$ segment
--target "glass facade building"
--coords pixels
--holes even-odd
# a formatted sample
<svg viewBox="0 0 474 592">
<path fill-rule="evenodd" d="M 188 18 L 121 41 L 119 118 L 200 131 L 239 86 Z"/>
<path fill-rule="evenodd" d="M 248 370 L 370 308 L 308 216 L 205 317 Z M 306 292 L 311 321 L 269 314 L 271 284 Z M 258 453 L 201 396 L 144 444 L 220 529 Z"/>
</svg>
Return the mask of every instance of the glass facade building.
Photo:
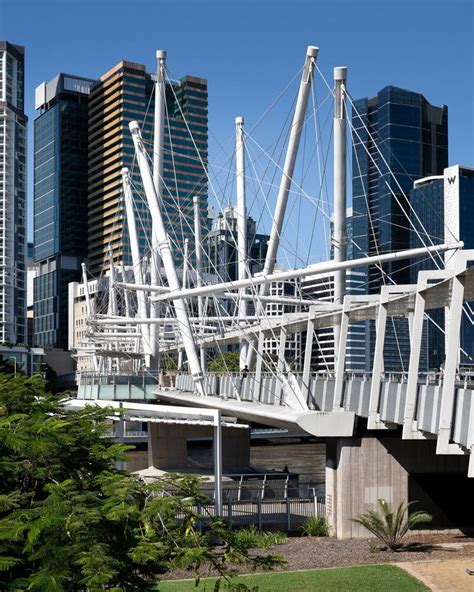
<svg viewBox="0 0 474 592">
<path fill-rule="evenodd" d="M 131 258 L 122 197 L 121 169 L 128 166 L 136 188 L 142 187 L 138 169 L 134 164 L 134 148 L 128 125 L 130 121 L 137 120 L 141 127 L 144 140 L 149 147 L 152 157 L 154 102 L 154 75 L 147 73 L 144 65 L 122 61 L 101 77 L 92 90 L 89 103 L 89 162 L 88 205 L 89 265 L 93 275 L 108 270 L 111 252 L 115 263 L 131 265 Z M 175 258 L 178 265 L 182 262 L 184 239 L 189 238 L 189 252 L 194 258 L 193 207 L 193 196 L 199 196 L 202 210 L 202 224 L 204 230 L 207 220 L 207 178 L 201 162 L 207 167 L 208 143 L 207 80 L 186 75 L 182 80 L 168 82 L 166 86 L 166 105 L 163 200 L 165 224 L 170 235 Z M 140 245 L 144 257 L 149 253 L 151 223 L 145 198 L 142 193 L 135 202 Z"/>
<path fill-rule="evenodd" d="M 222 282 L 238 280 L 237 249 L 237 212 L 235 207 L 228 207 L 218 214 L 206 241 L 207 256 L 204 262 L 207 272 L 218 276 Z M 250 273 L 255 274 L 263 269 L 267 251 L 269 235 L 257 233 L 256 222 L 248 215 L 247 220 L 247 242 L 248 264 Z"/>
<path fill-rule="evenodd" d="M 474 249 L 474 228 L 472 222 L 474 218 L 474 169 L 457 165 L 445 169 L 442 175 L 424 178 L 416 181 L 410 195 L 413 210 L 412 214 L 411 247 L 415 248 L 420 246 L 429 239 L 435 244 L 457 240 L 464 241 L 464 249 Z M 434 309 L 427 314 L 436 322 L 425 322 L 425 331 L 423 344 L 426 350 L 428 369 L 438 369 L 445 358 L 445 348 L 443 331 L 437 328 L 435 323 L 444 329 L 445 325 L 445 309 Z M 461 329 L 461 346 L 460 363 L 474 365 L 474 332 L 473 303 L 464 304 Z M 416 262 L 412 269 L 412 282 L 416 282 L 418 272 L 422 270 L 432 270 L 445 265 L 439 256 L 436 261 L 428 257 Z M 446 266 L 450 264 L 448 258 Z"/>
<path fill-rule="evenodd" d="M 421 177 L 441 174 L 448 162 L 448 111 L 446 106 L 439 107 L 431 105 L 422 94 L 387 85 L 375 97 L 356 100 L 352 110 L 353 140 L 353 153 L 352 166 L 354 258 L 375 255 L 380 253 L 406 249 L 410 247 L 410 211 L 409 196 L 415 180 Z M 408 322 L 403 318 L 395 318 L 388 322 L 385 343 L 385 369 L 394 371 L 407 369 L 409 352 Z M 378 293 L 383 283 L 410 283 L 410 261 L 397 261 L 383 265 L 383 272 L 389 275 L 389 280 L 375 265 L 366 270 L 368 293 Z M 371 353 L 368 368 L 372 366 L 375 339 L 374 324 L 370 325 Z"/>
<path fill-rule="evenodd" d="M 34 258 L 38 268 L 38 273 L 34 280 L 34 344 L 49 349 L 58 348 L 66 350 L 68 346 L 68 284 L 80 278 L 81 264 L 87 258 L 87 213 L 88 97 L 93 80 L 59 73 L 51 82 L 41 84 L 36 90 L 36 107 L 40 113 L 34 122 Z"/>
<path fill-rule="evenodd" d="M 27 174 L 26 170 L 27 118 L 24 111 L 24 68 L 25 54 L 24 47 L 0 40 L 0 343 L 25 343 L 27 339 L 26 318 L 26 192 Z"/>
</svg>

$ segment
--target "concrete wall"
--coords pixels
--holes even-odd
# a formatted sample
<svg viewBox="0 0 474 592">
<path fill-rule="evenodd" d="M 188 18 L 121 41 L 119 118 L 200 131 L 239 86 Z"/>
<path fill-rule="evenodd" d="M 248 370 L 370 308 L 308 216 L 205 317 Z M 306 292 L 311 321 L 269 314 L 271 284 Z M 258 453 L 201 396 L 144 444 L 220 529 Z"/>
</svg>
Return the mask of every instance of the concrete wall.
<svg viewBox="0 0 474 592">
<path fill-rule="evenodd" d="M 379 498 L 385 499 L 394 505 L 409 501 L 420 500 L 415 509 L 425 510 L 433 514 L 432 527 L 465 527 L 470 525 L 452 523 L 460 518 L 455 518 L 449 506 L 456 504 L 455 491 L 450 501 L 446 496 L 435 495 L 440 488 L 446 488 L 450 473 L 453 479 L 462 480 L 466 487 L 472 487 L 467 477 L 467 456 L 436 456 L 436 442 L 432 440 L 420 441 L 404 441 L 399 437 L 377 437 L 370 436 L 359 438 L 345 438 L 328 440 L 327 446 L 326 477 L 326 499 L 328 515 L 334 533 L 338 538 L 367 537 L 371 535 L 363 528 L 350 520 L 370 508 L 374 508 Z M 466 511 L 470 516 L 469 508 L 466 502 Z"/>
<path fill-rule="evenodd" d="M 189 460 L 187 454 L 187 438 L 199 436 L 213 438 L 213 427 L 201 426 L 149 423 L 148 450 L 148 465 L 165 470 L 175 470 L 196 467 Z M 250 462 L 250 430 L 241 428 L 222 428 L 222 448 L 223 468 L 228 470 L 248 467 Z"/>
</svg>

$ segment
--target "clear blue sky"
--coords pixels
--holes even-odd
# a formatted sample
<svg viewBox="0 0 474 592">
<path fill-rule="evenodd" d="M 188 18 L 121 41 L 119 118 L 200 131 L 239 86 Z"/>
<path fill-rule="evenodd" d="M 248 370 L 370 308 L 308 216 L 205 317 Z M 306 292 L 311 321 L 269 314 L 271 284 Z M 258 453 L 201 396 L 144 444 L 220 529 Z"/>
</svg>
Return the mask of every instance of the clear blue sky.
<svg viewBox="0 0 474 592">
<path fill-rule="evenodd" d="M 144 63 L 152 70 L 156 48 L 168 49 L 168 66 L 176 78 L 188 73 L 208 78 L 209 84 L 209 116 L 212 135 L 221 142 L 232 135 L 234 116 L 243 114 L 250 126 L 303 63 L 306 45 L 311 44 L 320 46 L 319 66 L 329 79 L 334 65 L 349 66 L 349 87 L 353 97 L 372 96 L 385 85 L 391 84 L 422 92 L 434 104 L 447 104 L 449 109 L 450 162 L 474 166 L 473 79 L 473 9 L 470 0 L 353 1 L 255 0 L 186 1 L 174 0 L 60 0 L 0 0 L 0 38 L 26 46 L 27 114 L 34 119 L 34 89 L 41 81 L 50 79 L 60 71 L 91 77 L 98 77 L 121 59 Z M 217 143 L 210 137 L 211 160 Z"/>
</svg>

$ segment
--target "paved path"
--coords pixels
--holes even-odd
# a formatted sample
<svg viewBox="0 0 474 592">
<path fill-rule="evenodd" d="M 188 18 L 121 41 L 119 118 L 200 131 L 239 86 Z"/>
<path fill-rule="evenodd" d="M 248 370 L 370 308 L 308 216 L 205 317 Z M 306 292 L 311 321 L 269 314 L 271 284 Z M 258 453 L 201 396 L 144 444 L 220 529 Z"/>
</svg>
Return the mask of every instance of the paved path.
<svg viewBox="0 0 474 592">
<path fill-rule="evenodd" d="M 466 559 L 441 560 L 410 562 L 397 563 L 397 565 L 405 570 L 428 586 L 432 592 L 474 592 L 474 576 L 469 576 L 466 572 L 466 568 L 474 569 L 474 558 L 464 558 Z"/>
</svg>

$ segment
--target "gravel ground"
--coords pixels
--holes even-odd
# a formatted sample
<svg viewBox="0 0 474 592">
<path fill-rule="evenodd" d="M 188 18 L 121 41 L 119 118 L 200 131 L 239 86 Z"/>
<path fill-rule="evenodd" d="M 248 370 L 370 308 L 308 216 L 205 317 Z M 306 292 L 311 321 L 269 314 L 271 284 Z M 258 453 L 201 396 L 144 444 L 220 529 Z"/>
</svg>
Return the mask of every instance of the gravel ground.
<svg viewBox="0 0 474 592">
<path fill-rule="evenodd" d="M 412 562 L 404 562 L 398 565 L 403 569 L 426 585 L 433 592 L 472 592 L 474 589 L 474 576 L 469 575 L 466 571 L 466 568 L 474 569 L 474 560 L 464 559 L 437 560 Z"/>
<path fill-rule="evenodd" d="M 371 552 L 367 540 L 352 539 L 348 540 L 337 540 L 332 538 L 298 537 L 289 538 L 286 543 L 268 549 L 268 553 L 276 553 L 285 556 L 286 564 L 274 571 L 286 571 L 349 566 L 368 564 L 411 562 L 454 559 L 467 559 L 470 565 L 474 564 L 474 538 L 470 538 L 459 535 L 443 535 L 437 534 L 423 535 L 419 534 L 404 538 L 406 546 L 402 551 L 396 552 L 383 551 Z M 166 575 L 163 579 L 183 579 L 193 577 L 191 572 L 183 570 L 177 570 Z M 248 573 L 248 568 L 235 566 L 240 573 Z"/>
</svg>

